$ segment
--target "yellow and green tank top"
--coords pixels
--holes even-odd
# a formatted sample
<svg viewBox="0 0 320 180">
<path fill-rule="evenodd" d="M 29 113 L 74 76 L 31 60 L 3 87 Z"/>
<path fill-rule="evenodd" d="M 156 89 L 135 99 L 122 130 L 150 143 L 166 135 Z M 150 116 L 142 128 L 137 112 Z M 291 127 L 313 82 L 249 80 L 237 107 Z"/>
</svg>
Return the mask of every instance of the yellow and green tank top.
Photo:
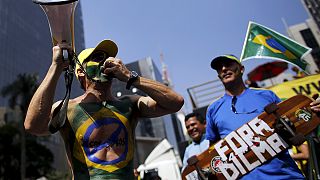
<svg viewBox="0 0 320 180">
<path fill-rule="evenodd" d="M 133 120 L 133 111 L 136 110 L 136 105 L 132 103 L 127 96 L 119 101 L 92 103 L 70 103 L 68 107 L 68 121 L 67 126 L 61 133 L 64 138 L 68 155 L 73 167 L 74 180 L 83 179 L 133 179 L 133 166 L 134 144 L 134 132 L 136 124 L 136 120 Z"/>
</svg>

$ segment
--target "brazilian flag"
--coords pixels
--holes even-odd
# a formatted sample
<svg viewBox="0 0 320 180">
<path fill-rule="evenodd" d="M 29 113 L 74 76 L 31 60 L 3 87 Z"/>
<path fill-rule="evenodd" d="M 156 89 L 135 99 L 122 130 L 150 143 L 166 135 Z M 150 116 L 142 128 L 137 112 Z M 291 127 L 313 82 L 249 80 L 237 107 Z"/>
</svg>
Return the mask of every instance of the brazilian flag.
<svg viewBox="0 0 320 180">
<path fill-rule="evenodd" d="M 254 58 L 264 58 L 285 61 L 299 67 L 307 73 L 310 74 L 309 69 L 310 65 L 304 60 L 303 61 L 304 56 L 311 52 L 311 49 L 302 45 L 275 31 L 266 27 L 250 21 L 249 23 L 247 32 L 243 47 L 241 56 L 240 60 L 243 61 Z"/>
</svg>

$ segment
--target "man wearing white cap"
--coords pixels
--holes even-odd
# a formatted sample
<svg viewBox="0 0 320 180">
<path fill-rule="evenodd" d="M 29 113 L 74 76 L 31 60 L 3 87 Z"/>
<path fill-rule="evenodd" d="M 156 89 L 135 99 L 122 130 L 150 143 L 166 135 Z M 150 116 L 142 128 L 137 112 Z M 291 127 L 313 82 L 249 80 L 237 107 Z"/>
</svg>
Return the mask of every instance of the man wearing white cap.
<svg viewBox="0 0 320 180">
<path fill-rule="evenodd" d="M 220 98 L 208 107 L 206 116 L 207 122 L 206 137 L 210 142 L 211 145 L 223 138 L 233 131 L 236 130 L 244 124 L 256 117 L 263 112 L 265 106 L 271 103 L 279 103 L 280 99 L 271 91 L 267 90 L 246 88 L 245 84 L 243 81 L 242 76 L 244 72 L 244 67 L 238 59 L 238 58 L 232 55 L 223 55 L 213 59 L 211 63 L 211 68 L 217 71 L 219 77 L 225 88 L 225 94 Z M 304 177 L 287 151 L 281 153 L 271 160 L 262 165 L 257 167 L 247 174 L 240 179 L 258 179 L 262 180 L 267 179 L 304 179 Z"/>
<path fill-rule="evenodd" d="M 133 179 L 133 174 L 134 136 L 135 128 L 137 124 L 137 118 L 142 117 L 156 117 L 175 112 L 181 108 L 184 102 L 182 97 L 168 87 L 160 83 L 140 76 L 134 71 L 129 71 L 120 59 L 116 58 L 118 49 L 115 43 L 110 40 L 104 40 L 95 47 L 83 50 L 78 57 L 78 62 L 76 66 L 75 73 L 81 85 L 84 90 L 84 94 L 69 101 L 67 112 L 67 119 L 65 123 L 59 131 L 63 137 L 70 167 L 72 171 L 74 179 Z M 62 56 L 62 48 L 69 48 L 62 45 L 53 47 L 53 54 L 52 63 L 45 78 L 42 82 L 32 99 L 29 107 L 25 121 L 25 130 L 35 135 L 49 135 L 48 123 L 52 118 L 53 111 L 58 104 L 53 102 L 57 82 L 64 68 L 68 66 L 70 62 L 64 62 Z M 132 85 L 146 93 L 149 97 L 137 96 L 126 96 L 120 99 L 113 96 L 111 92 L 112 78 L 115 78 L 125 83 L 128 90 Z"/>
</svg>

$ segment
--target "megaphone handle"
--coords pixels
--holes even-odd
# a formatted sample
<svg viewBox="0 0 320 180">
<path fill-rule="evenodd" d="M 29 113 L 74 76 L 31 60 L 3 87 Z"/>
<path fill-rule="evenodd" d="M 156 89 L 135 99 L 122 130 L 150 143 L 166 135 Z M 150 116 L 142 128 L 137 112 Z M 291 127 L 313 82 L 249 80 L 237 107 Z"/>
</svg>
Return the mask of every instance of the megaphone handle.
<svg viewBox="0 0 320 180">
<path fill-rule="evenodd" d="M 67 57 L 69 56 L 68 53 L 67 49 L 63 49 L 62 51 L 63 55 L 63 60 L 66 61 L 70 58 Z"/>
</svg>

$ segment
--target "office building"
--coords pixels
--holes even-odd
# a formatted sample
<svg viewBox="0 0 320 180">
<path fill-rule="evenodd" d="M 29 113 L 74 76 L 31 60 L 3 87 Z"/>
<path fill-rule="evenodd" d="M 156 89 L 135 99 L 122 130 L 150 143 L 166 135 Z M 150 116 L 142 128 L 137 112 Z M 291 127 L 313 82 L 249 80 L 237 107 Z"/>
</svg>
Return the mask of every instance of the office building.
<svg viewBox="0 0 320 180">
<path fill-rule="evenodd" d="M 311 48 L 312 48 L 312 50 L 310 54 L 305 57 L 305 59 L 310 65 L 312 74 L 317 73 L 320 67 L 320 33 L 319 29 L 313 19 L 309 18 L 305 22 L 290 26 L 289 25 L 288 32 L 289 36 L 293 39 L 302 44 Z"/>
<path fill-rule="evenodd" d="M 39 77 L 39 83 L 43 79 L 52 61 L 52 44 L 50 31 L 46 16 L 41 7 L 30 0 L 0 0 L 0 62 L 1 60 L 0 69 L 0 89 L 16 80 L 18 74 L 26 73 L 29 74 L 37 73 Z M 51 151 L 54 155 L 54 162 L 53 167 L 58 170 L 67 171 L 67 167 L 63 144 L 61 139 L 57 133 L 44 141 L 40 140 L 40 143 L 45 144 Z M 75 45 L 77 52 L 85 47 L 81 7 L 81 5 L 79 1 L 76 9 L 74 26 L 75 34 Z M 11 110 L 8 110 L 7 104 L 8 106 L 7 98 L 0 97 L 0 118 L 1 124 L 7 121 L 17 121 L 22 119 L 20 118 L 14 118 L 18 116 L 10 114 Z M 64 97 L 65 93 L 65 84 L 62 76 L 58 85 L 56 99 L 60 99 Z M 71 91 L 72 97 L 79 95 L 82 91 L 79 84 L 75 78 L 73 85 L 72 92 Z"/>
<path fill-rule="evenodd" d="M 0 58 L 1 62 L 0 67 L 1 68 L 0 75 L 0 89 L 16 80 L 18 74 L 27 73 L 38 73 L 40 82 L 43 79 L 51 63 L 52 57 L 52 44 L 49 26 L 45 14 L 39 5 L 31 2 L 31 0 L 27 1 L 17 0 L 19 1 L 4 0 L 0 0 Z M 81 6 L 79 1 L 76 11 L 74 27 L 75 31 L 75 46 L 78 51 L 84 48 L 84 33 L 83 28 Z M 61 77 L 58 87 L 57 95 L 56 99 L 60 99 L 64 97 L 65 91 L 64 79 Z M 72 88 L 72 96 L 79 95 L 81 91 L 78 83 L 75 79 L 73 90 Z M 4 106 L 7 105 L 7 100 L 0 96 L 0 106 Z"/>
<path fill-rule="evenodd" d="M 311 18 L 313 19 L 318 29 L 320 29 L 320 1 L 318 0 L 301 0 L 303 5 L 304 5 Z"/>
</svg>

